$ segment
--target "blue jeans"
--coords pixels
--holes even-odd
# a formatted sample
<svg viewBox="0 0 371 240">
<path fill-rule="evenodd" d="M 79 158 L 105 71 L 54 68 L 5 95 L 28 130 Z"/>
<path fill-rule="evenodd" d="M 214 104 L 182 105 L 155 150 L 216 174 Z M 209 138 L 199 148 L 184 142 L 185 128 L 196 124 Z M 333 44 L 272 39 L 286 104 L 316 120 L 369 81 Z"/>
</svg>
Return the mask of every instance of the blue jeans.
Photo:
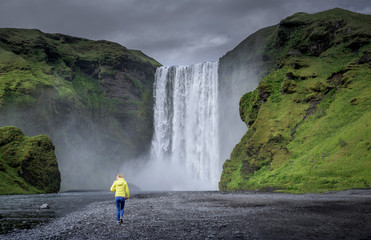
<svg viewBox="0 0 371 240">
<path fill-rule="evenodd" d="M 123 216 L 124 214 L 125 198 L 123 197 L 115 197 L 115 201 L 117 209 L 117 221 L 120 221 L 120 216 Z"/>
</svg>

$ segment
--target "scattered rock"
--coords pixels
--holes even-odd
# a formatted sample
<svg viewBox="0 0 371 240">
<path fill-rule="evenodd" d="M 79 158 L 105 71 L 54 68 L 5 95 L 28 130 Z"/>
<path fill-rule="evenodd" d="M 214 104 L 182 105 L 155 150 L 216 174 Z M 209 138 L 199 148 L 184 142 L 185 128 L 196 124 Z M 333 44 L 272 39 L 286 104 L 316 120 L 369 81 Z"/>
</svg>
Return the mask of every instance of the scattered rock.
<svg viewBox="0 0 371 240">
<path fill-rule="evenodd" d="M 303 63 L 299 61 L 296 61 L 291 64 L 294 69 L 300 69 L 306 67 L 308 67 L 308 65 Z"/>
<path fill-rule="evenodd" d="M 332 85 L 339 86 L 344 85 L 345 81 L 344 77 L 344 73 L 347 71 L 341 71 L 339 72 L 333 73 L 328 79 L 328 83 Z"/>
<path fill-rule="evenodd" d="M 296 49 L 290 49 L 287 53 L 288 56 L 292 56 L 299 57 L 303 54 L 298 50 Z"/>
<path fill-rule="evenodd" d="M 351 105 L 358 105 L 359 103 L 358 98 L 352 98 L 350 102 Z"/>
<path fill-rule="evenodd" d="M 371 58 L 368 54 L 364 54 L 362 57 L 361 56 L 357 62 L 357 64 L 362 64 L 367 63 L 371 61 Z"/>
<path fill-rule="evenodd" d="M 296 92 L 296 82 L 292 80 L 284 80 L 283 85 L 282 83 L 282 88 L 281 90 L 282 94 L 291 94 Z"/>
<path fill-rule="evenodd" d="M 249 193 L 193 192 L 181 192 L 143 193 L 132 196 L 125 207 L 124 225 L 116 225 L 115 206 L 112 201 L 96 202 L 87 205 L 82 209 L 34 228 L 17 231 L 4 235 L 0 235 L 0 239 L 120 239 L 124 238 L 131 239 L 294 239 L 318 239 L 320 235 L 322 239 L 367 239 L 371 235 L 369 222 L 364 220 L 371 217 L 370 192 L 368 189 L 366 195 L 322 194 L 299 195 L 272 193 Z M 340 208 L 341 209 L 342 219 L 337 215 Z M 344 218 L 350 227 L 346 227 Z"/>
<path fill-rule="evenodd" d="M 292 73 L 293 72 L 289 72 L 287 73 L 286 74 L 286 79 L 289 80 L 293 80 L 299 78 Z"/>
<path fill-rule="evenodd" d="M 45 203 L 46 204 L 42 204 L 40 207 L 40 209 L 48 209 L 51 207 L 49 205 Z"/>
</svg>

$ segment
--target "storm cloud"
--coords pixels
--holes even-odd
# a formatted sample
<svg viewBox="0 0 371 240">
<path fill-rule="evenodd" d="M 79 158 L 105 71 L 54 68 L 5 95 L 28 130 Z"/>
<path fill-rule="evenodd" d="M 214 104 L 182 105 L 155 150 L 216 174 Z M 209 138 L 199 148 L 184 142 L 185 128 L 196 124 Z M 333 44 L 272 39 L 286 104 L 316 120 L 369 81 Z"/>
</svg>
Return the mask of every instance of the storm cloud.
<svg viewBox="0 0 371 240">
<path fill-rule="evenodd" d="M 312 13 L 338 7 L 361 13 L 371 14 L 371 2 L 367 0 L 325 0 L 280 0 L 198 0 L 145 0 L 139 1 L 133 0 L 0 0 L 0 27 L 35 28 L 48 33 L 61 33 L 96 40 L 107 40 L 116 42 L 131 49 L 138 49 L 157 60 L 164 65 L 185 65 L 194 64 L 205 61 L 214 61 L 233 48 L 249 35 L 264 27 L 276 24 L 282 19 L 296 12 L 303 12 Z"/>
</svg>

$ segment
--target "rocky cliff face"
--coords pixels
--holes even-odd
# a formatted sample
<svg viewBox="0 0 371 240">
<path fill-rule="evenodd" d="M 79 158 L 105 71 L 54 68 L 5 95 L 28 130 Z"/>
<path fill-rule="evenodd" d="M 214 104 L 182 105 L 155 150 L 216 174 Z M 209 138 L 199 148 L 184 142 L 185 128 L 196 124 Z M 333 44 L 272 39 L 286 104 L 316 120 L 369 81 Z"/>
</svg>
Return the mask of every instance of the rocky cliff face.
<svg viewBox="0 0 371 240">
<path fill-rule="evenodd" d="M 218 77 L 219 97 L 220 125 L 219 132 L 221 136 L 220 150 L 222 158 L 229 158 L 230 153 L 234 146 L 239 141 L 246 129 L 246 125 L 241 122 L 238 112 L 238 105 L 241 96 L 247 92 L 253 91 L 258 85 L 260 80 L 272 69 L 275 63 L 267 54 L 264 50 L 267 43 L 267 37 L 271 35 L 275 30 L 275 26 L 266 28 L 260 30 L 243 41 L 239 45 L 219 59 Z"/>
<path fill-rule="evenodd" d="M 36 30 L 14 29 L 0 29 L 0 126 L 12 125 L 20 127 L 28 135 L 46 134 L 53 139 L 62 175 L 62 188 L 93 188 L 106 187 L 96 174 L 104 178 L 109 174 L 114 174 L 123 162 L 136 156 L 149 147 L 153 129 L 152 102 L 153 104 L 152 88 L 155 70 L 160 64 L 139 51 L 131 50 L 112 42 L 104 41 L 95 41 L 58 34 L 46 34 Z"/>
<path fill-rule="evenodd" d="M 315 14 L 298 13 L 281 21 L 278 25 L 262 30 L 247 39 L 259 38 L 258 51 L 249 52 L 243 44 L 232 51 L 238 56 L 243 56 L 245 64 L 249 73 L 243 75 L 253 74 L 262 80 L 254 91 L 246 93 L 240 100 L 240 116 L 247 126 L 248 130 L 225 163 L 219 186 L 220 190 L 238 190 L 273 189 L 292 192 L 321 192 L 331 190 L 341 190 L 349 188 L 371 187 L 371 155 L 370 140 L 371 128 L 367 122 L 371 115 L 371 72 L 370 67 L 371 45 L 370 16 L 354 13 L 340 9 L 335 9 Z M 257 57 L 258 62 L 255 68 L 249 69 L 253 64 L 248 61 Z M 225 56 L 227 69 L 230 60 Z M 249 49 L 254 48 L 256 44 L 252 44 Z"/>
<path fill-rule="evenodd" d="M 54 193 L 59 191 L 60 187 L 61 178 L 56 157 L 54 150 L 55 148 L 50 138 L 44 135 L 41 135 L 31 138 L 24 135 L 21 130 L 15 127 L 0 127 L 0 194 L 19 194 L 42 193 Z"/>
</svg>

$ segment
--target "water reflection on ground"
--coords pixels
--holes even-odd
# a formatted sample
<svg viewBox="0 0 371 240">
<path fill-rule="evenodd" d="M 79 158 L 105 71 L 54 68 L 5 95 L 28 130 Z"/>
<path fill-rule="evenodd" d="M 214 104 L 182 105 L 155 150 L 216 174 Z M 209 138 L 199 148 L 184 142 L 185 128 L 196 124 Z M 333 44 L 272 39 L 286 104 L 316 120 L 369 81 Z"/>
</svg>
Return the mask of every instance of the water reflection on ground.
<svg viewBox="0 0 371 240">
<path fill-rule="evenodd" d="M 114 198 L 114 193 L 99 191 L 94 192 L 68 192 L 52 194 L 24 195 L 18 195 L 0 196 L 0 235 L 18 229 L 29 229 L 41 223 L 45 223 L 54 218 L 64 216 L 64 215 L 77 210 L 86 205 L 93 202 L 109 200 Z M 40 206 L 45 203 L 51 207 L 48 209 L 40 209 Z"/>
</svg>

